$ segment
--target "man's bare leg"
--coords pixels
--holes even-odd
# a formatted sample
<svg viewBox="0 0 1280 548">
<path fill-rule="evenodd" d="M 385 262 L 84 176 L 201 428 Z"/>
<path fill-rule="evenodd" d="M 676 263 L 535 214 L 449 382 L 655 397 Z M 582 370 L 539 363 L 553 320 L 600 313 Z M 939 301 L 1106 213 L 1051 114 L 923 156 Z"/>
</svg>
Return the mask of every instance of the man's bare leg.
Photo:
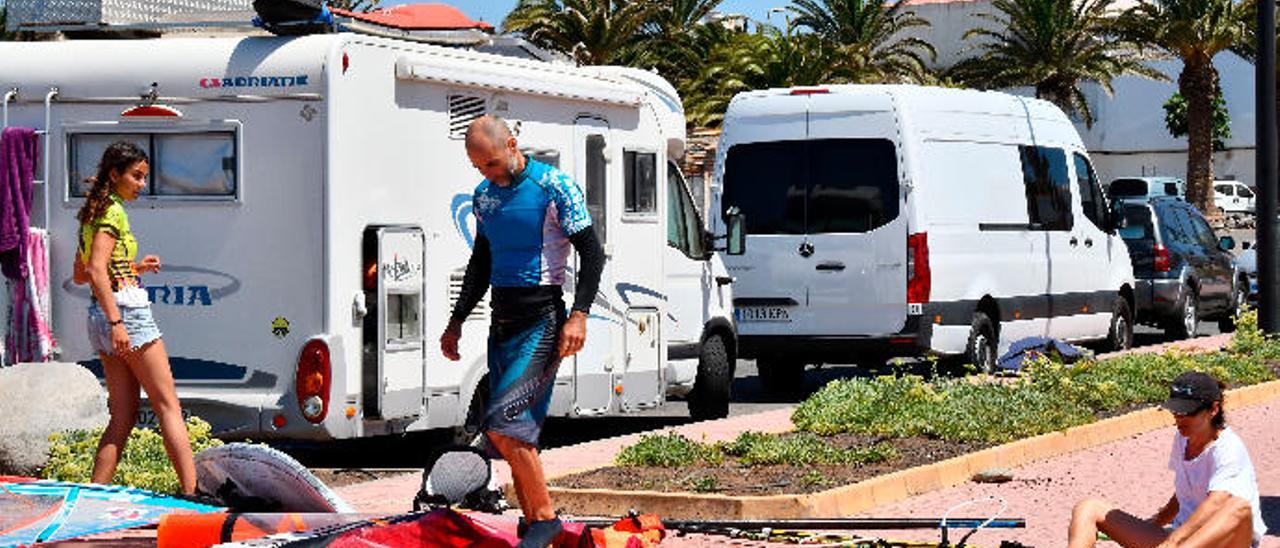
<svg viewBox="0 0 1280 548">
<path fill-rule="evenodd" d="M 1148 521 L 1136 517 L 1119 510 L 1104 501 L 1093 499 L 1087 499 L 1077 504 L 1073 510 L 1069 533 L 1068 543 L 1069 548 L 1091 548 L 1095 546 L 1098 532 L 1103 532 L 1122 546 L 1129 548 L 1138 548 L 1155 547 L 1169 536 L 1163 529 Z"/>
<path fill-rule="evenodd" d="M 507 461 L 511 469 L 518 499 L 524 515 L 529 522 L 556 519 L 546 484 L 542 466 L 538 452 L 534 446 L 498 433 L 488 432 L 489 438 Z"/>
</svg>

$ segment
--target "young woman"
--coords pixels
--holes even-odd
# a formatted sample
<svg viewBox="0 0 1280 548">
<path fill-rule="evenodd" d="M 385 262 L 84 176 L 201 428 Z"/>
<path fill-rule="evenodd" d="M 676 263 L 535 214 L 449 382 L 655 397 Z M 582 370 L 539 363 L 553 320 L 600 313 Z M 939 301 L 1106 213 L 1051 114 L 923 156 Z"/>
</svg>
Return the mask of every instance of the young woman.
<svg viewBox="0 0 1280 548">
<path fill-rule="evenodd" d="M 1100 500 L 1092 499 L 1080 502 L 1074 509 L 1069 534 L 1069 547 L 1074 548 L 1093 547 L 1099 530 L 1124 547 L 1242 547 L 1256 546 L 1266 531 L 1261 515 L 1259 494 L 1255 471 L 1243 441 L 1226 425 L 1222 409 L 1222 383 L 1205 373 L 1188 372 L 1177 377 L 1171 386 L 1169 398 L 1161 405 L 1174 415 L 1177 428 L 1168 467 L 1175 472 L 1175 493 L 1155 515 L 1145 520 L 1119 510 Z"/>
<path fill-rule="evenodd" d="M 129 434 L 135 425 L 140 402 L 139 388 L 146 390 L 150 404 L 157 417 L 167 453 L 175 469 L 183 494 L 195 493 L 196 477 L 192 452 L 168 359 L 159 330 L 153 318 L 147 293 L 140 287 L 139 273 L 160 271 L 160 259 L 153 254 L 134 264 L 138 246 L 122 203 L 136 199 L 146 186 L 149 167 L 147 155 L 132 143 L 117 142 L 107 148 L 100 161 L 96 177 L 87 181 L 92 187 L 79 213 L 80 239 L 75 265 L 75 282 L 91 284 L 92 300 L 88 313 L 88 334 L 91 344 L 99 355 L 107 383 L 110 419 L 98 446 L 92 476 L 93 483 L 107 484 L 112 480 Z"/>
</svg>

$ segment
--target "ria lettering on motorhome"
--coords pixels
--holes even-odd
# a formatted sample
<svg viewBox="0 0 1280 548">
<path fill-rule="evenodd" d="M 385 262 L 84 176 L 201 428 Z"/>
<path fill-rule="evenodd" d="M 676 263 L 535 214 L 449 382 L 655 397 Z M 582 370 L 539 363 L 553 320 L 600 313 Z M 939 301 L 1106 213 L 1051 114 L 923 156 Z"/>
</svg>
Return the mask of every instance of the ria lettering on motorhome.
<svg viewBox="0 0 1280 548">
<path fill-rule="evenodd" d="M 295 76 L 246 76 L 201 78 L 199 82 L 200 88 L 223 88 L 240 87 L 263 88 L 279 88 L 304 86 L 308 85 L 309 75 L 299 75 Z"/>
</svg>

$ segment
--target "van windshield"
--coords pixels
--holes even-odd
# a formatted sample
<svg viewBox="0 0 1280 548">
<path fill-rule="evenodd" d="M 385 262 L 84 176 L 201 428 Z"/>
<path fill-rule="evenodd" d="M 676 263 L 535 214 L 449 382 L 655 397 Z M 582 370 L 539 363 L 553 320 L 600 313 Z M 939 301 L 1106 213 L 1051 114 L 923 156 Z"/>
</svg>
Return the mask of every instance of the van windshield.
<svg viewBox="0 0 1280 548">
<path fill-rule="evenodd" d="M 1139 179 L 1117 179 L 1111 183 L 1108 189 L 1109 197 L 1136 196 L 1145 196 L 1148 192 L 1147 182 Z"/>
<path fill-rule="evenodd" d="M 895 147 L 891 141 L 884 139 L 820 139 L 739 144 L 730 148 L 725 162 L 723 208 L 738 207 L 745 214 L 749 234 L 861 233 L 871 231 L 897 218 L 899 211 L 899 185 Z"/>
<path fill-rule="evenodd" d="M 1119 235 L 1126 240 L 1147 240 L 1152 239 L 1153 230 L 1150 210 L 1146 205 L 1123 206 L 1122 213 L 1124 219 L 1123 228 L 1119 229 Z"/>
</svg>

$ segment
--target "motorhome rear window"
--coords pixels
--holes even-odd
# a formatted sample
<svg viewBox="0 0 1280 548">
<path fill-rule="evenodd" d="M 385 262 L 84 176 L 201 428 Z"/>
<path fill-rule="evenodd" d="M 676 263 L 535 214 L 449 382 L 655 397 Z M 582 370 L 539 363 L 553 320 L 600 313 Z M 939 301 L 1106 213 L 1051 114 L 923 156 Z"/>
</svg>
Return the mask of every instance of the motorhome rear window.
<svg viewBox="0 0 1280 548">
<path fill-rule="evenodd" d="M 1139 179 L 1119 179 L 1112 182 L 1108 190 L 1110 197 L 1133 196 L 1144 196 L 1148 194 L 1147 183 Z"/>
<path fill-rule="evenodd" d="M 202 197 L 235 199 L 238 188 L 238 151 L 234 131 L 207 131 L 187 133 L 146 133 L 142 134 L 74 133 L 69 135 L 70 166 L 69 195 L 73 197 L 84 197 L 90 189 L 84 180 L 95 175 L 97 164 L 104 150 L 112 143 L 123 140 L 134 143 L 148 153 L 151 160 L 151 173 L 145 195 L 156 197 Z"/>
<path fill-rule="evenodd" d="M 896 151 L 892 142 L 884 139 L 819 139 L 815 140 L 769 142 L 735 145 L 728 152 L 724 175 L 724 208 L 738 206 L 747 219 L 748 231 L 753 234 L 852 233 L 868 232 L 898 218 L 900 201 Z"/>
</svg>

